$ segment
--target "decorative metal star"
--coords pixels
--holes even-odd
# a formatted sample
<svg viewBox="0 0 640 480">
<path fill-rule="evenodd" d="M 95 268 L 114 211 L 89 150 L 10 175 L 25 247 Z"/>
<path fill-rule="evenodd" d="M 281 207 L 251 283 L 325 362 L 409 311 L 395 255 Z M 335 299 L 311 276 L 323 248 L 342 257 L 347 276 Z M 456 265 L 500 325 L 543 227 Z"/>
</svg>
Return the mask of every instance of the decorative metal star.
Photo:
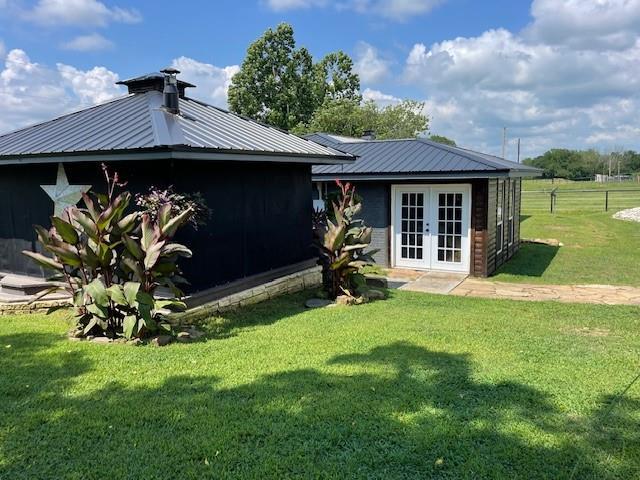
<svg viewBox="0 0 640 480">
<path fill-rule="evenodd" d="M 91 185 L 71 185 L 69 184 L 63 164 L 59 162 L 58 166 L 56 184 L 54 185 L 40 185 L 41 187 L 54 202 L 54 215 L 60 217 L 67 207 L 74 206 L 82 199 L 82 193 L 87 192 L 91 187 Z"/>
</svg>

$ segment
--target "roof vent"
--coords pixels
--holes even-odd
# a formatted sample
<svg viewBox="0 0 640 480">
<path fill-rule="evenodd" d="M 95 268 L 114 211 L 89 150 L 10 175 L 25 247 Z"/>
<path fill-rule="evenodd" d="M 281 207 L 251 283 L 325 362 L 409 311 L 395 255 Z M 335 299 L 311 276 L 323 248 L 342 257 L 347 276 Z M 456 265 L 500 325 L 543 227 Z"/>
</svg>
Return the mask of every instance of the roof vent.
<svg viewBox="0 0 640 480">
<path fill-rule="evenodd" d="M 179 114 L 179 93 L 177 83 L 177 74 L 181 72 L 174 68 L 167 68 L 160 71 L 164 74 L 163 103 L 164 108 L 169 112 L 175 114 Z"/>
<path fill-rule="evenodd" d="M 154 72 L 144 75 L 117 82 L 117 84 L 127 86 L 129 94 L 138 94 L 153 91 L 163 92 L 164 90 L 165 79 L 166 75 L 160 72 Z M 195 85 L 181 80 L 177 80 L 177 86 L 179 97 L 185 98 L 185 88 L 195 87 Z M 179 73 L 177 69 L 175 73 Z"/>
<path fill-rule="evenodd" d="M 361 138 L 364 140 L 374 140 L 376 139 L 376 135 L 374 130 L 365 130 L 363 133 Z"/>
</svg>

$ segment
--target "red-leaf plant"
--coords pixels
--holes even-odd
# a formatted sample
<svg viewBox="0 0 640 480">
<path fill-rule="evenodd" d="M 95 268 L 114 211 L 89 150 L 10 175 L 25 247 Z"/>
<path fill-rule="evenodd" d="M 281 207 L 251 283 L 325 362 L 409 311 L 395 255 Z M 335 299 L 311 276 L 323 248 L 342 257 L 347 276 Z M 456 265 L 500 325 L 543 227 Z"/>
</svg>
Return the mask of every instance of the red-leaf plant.
<svg viewBox="0 0 640 480">
<path fill-rule="evenodd" d="M 363 267 L 374 263 L 373 255 L 377 250 L 365 252 L 371 241 L 372 229 L 364 225 L 363 221 L 354 217 L 362 210 L 362 204 L 355 194 L 355 187 L 349 183 L 344 184 L 337 180 L 338 194 L 337 201 L 332 202 L 332 218 L 327 218 L 325 222 L 316 222 L 317 245 L 324 270 L 325 283 L 329 297 L 333 299 L 340 295 L 357 296 L 365 285 L 364 276 L 358 272 Z"/>
<path fill-rule="evenodd" d="M 92 193 L 83 195 L 84 208 L 68 207 L 61 217 L 51 216 L 52 228 L 35 226 L 38 239 L 47 255 L 29 251 L 22 252 L 44 268 L 57 272 L 52 279 L 57 283 L 42 295 L 58 289 L 67 290 L 72 297 L 79 328 L 84 335 L 100 333 L 113 337 L 122 335 L 127 338 L 144 336 L 161 328 L 171 330 L 165 316 L 168 310 L 182 310 L 187 307 L 178 298 L 184 295 L 175 283 L 185 283 L 177 263 L 178 257 L 191 257 L 191 251 L 183 245 L 171 242 L 179 227 L 188 221 L 193 212 L 190 208 L 173 215 L 171 203 L 160 206 L 156 220 L 151 220 L 149 215 L 134 211 L 126 213 L 132 197 L 128 191 L 115 192 L 125 186 L 116 173 L 110 175 L 108 169 L 102 165 L 107 185 L 106 194 Z M 155 293 L 159 286 L 169 287 L 175 298 L 157 299 Z"/>
</svg>

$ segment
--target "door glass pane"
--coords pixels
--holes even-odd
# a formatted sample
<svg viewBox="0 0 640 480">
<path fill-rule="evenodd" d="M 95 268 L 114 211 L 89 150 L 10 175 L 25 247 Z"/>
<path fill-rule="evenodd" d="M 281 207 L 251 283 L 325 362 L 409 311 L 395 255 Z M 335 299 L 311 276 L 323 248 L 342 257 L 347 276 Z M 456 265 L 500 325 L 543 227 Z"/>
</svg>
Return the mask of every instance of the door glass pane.
<svg viewBox="0 0 640 480">
<path fill-rule="evenodd" d="M 439 262 L 458 263 L 462 263 L 462 193 L 440 193 L 438 196 L 438 248 L 437 258 Z"/>
<path fill-rule="evenodd" d="M 421 192 L 413 193 L 402 193 L 401 198 L 401 216 L 400 220 L 401 230 L 401 244 L 400 246 L 401 258 L 406 259 L 423 259 L 425 255 L 423 251 L 424 247 L 423 243 L 425 210 L 425 194 Z"/>
</svg>

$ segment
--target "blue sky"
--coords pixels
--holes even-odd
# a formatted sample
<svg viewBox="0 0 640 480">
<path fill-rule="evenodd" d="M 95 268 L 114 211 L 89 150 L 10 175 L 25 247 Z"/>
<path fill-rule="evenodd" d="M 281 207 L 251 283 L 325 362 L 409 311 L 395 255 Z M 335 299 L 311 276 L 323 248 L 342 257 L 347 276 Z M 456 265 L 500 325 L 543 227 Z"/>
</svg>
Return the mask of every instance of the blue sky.
<svg viewBox="0 0 640 480">
<path fill-rule="evenodd" d="M 640 148 L 639 84 L 640 32 L 640 0 L 552 0 L 483 2 L 466 0 L 261 0 L 165 2 L 114 0 L 0 0 L 0 96 L 6 114 L 0 117 L 0 131 L 6 131 L 123 94 L 113 82 L 173 64 L 183 71 L 182 77 L 200 86 L 190 94 L 223 107 L 226 103 L 226 89 L 250 42 L 282 20 L 293 24 L 298 44 L 306 46 L 316 58 L 340 48 L 354 57 L 365 96 L 386 105 L 407 97 L 424 101 L 432 132 L 447 135 L 466 147 L 499 153 L 503 125 L 509 129 L 509 156 L 515 156 L 515 137 L 522 137 L 523 155 L 533 155 L 553 147 L 602 148 Z"/>
</svg>

